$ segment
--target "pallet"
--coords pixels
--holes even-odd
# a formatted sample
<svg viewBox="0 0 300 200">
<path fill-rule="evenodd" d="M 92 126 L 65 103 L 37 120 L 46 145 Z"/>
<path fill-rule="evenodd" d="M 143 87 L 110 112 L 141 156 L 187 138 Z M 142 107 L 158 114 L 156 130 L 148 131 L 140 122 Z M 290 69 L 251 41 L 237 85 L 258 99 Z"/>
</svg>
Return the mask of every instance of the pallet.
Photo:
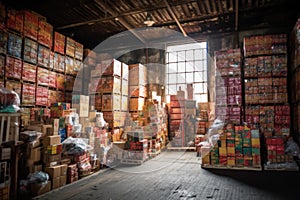
<svg viewBox="0 0 300 200">
<path fill-rule="evenodd" d="M 167 147 L 166 150 L 169 151 L 196 151 L 196 147 Z"/>
<path fill-rule="evenodd" d="M 268 166 L 264 165 L 264 170 L 267 171 L 299 171 L 299 167 L 295 165 L 295 166 L 288 167 L 284 167 Z"/>
<path fill-rule="evenodd" d="M 132 165 L 140 165 L 144 163 L 144 162 L 148 160 L 148 159 L 141 160 L 127 159 L 121 159 L 121 164 Z"/>
<path fill-rule="evenodd" d="M 222 166 L 206 165 L 201 165 L 201 168 L 208 169 L 224 169 L 229 170 L 227 169 L 232 170 L 242 170 L 257 171 L 262 171 L 262 167 L 260 166 L 254 167 L 250 167 L 240 166 L 242 167 L 236 166 Z"/>
</svg>

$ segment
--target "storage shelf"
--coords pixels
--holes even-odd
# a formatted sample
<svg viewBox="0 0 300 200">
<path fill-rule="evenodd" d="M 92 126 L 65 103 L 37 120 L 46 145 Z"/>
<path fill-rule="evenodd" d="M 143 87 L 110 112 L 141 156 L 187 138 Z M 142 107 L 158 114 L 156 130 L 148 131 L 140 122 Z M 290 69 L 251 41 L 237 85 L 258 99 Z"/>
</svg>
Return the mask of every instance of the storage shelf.
<svg viewBox="0 0 300 200">
<path fill-rule="evenodd" d="M 209 169 L 224 169 L 228 170 L 226 169 L 235 170 L 242 170 L 257 171 L 262 171 L 262 167 L 250 167 L 240 166 L 242 167 L 234 166 L 223 166 L 207 165 L 201 165 L 202 168 Z"/>
</svg>

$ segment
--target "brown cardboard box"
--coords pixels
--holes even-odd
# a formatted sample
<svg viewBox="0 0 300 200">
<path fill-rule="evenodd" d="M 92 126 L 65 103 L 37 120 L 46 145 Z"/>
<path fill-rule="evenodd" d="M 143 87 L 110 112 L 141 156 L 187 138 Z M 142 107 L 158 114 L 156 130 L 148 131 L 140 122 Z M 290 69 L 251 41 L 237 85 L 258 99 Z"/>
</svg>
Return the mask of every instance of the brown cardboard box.
<svg viewBox="0 0 300 200">
<path fill-rule="evenodd" d="M 10 190 L 9 186 L 4 186 L 6 187 L 1 187 L 0 190 L 0 199 L 3 200 L 9 200 L 10 199 L 9 196 L 9 190 Z"/>
<path fill-rule="evenodd" d="M 8 148 L 0 147 L 0 152 L 1 152 L 0 156 L 1 154 L 0 160 L 10 160 L 11 158 L 11 148 Z"/>
<path fill-rule="evenodd" d="M 60 144 L 61 142 L 61 136 L 59 135 L 52 135 L 54 136 L 50 136 L 44 137 L 42 142 L 45 147 L 49 146 L 50 145 Z"/>
<path fill-rule="evenodd" d="M 96 115 L 97 111 L 95 110 L 90 110 L 89 113 L 89 122 L 95 122 L 96 120 Z"/>
<path fill-rule="evenodd" d="M 52 187 L 50 188 L 55 189 L 60 187 L 60 176 L 55 178 L 54 177 L 51 181 L 52 183 Z"/>
<path fill-rule="evenodd" d="M 41 147 L 36 147 L 38 148 L 32 148 L 30 152 L 29 160 L 32 160 L 34 162 L 40 161 L 41 157 Z"/>
<path fill-rule="evenodd" d="M 44 154 L 43 159 L 45 166 L 48 167 L 60 164 L 61 158 L 61 154 L 50 155 L 48 154 Z"/>
<path fill-rule="evenodd" d="M 32 184 L 30 186 L 31 195 L 32 194 L 37 196 L 45 193 L 50 191 L 51 189 L 51 181 L 46 181 L 48 182 L 44 184 L 40 183 Z"/>
<path fill-rule="evenodd" d="M 66 164 L 67 165 L 71 164 L 71 159 L 69 158 L 65 158 L 63 159 L 62 159 L 60 163 L 63 165 Z"/>
<path fill-rule="evenodd" d="M 63 176 L 67 174 L 67 164 L 63 164 L 59 166 L 61 167 L 61 170 L 60 175 Z"/>
<path fill-rule="evenodd" d="M 41 142 L 40 143 L 40 138 L 37 138 L 37 139 L 28 143 L 28 148 L 35 148 L 40 146 Z"/>
<path fill-rule="evenodd" d="M 52 136 L 53 134 L 53 126 L 51 125 L 42 125 L 42 133 L 48 136 Z"/>
<path fill-rule="evenodd" d="M 57 166 L 47 167 L 45 168 L 45 172 L 49 174 L 49 176 L 53 179 L 61 176 L 61 166 L 59 165 Z"/>
<path fill-rule="evenodd" d="M 42 165 L 40 164 L 38 165 L 34 165 L 28 166 L 29 170 L 29 173 L 33 173 L 38 171 L 42 171 Z"/>
<path fill-rule="evenodd" d="M 64 176 L 60 176 L 60 187 L 66 185 L 67 180 L 67 176 L 65 174 Z"/>
<path fill-rule="evenodd" d="M 81 103 L 77 104 L 72 104 L 72 108 L 75 108 L 77 110 L 80 117 L 89 117 L 89 103 Z"/>
</svg>

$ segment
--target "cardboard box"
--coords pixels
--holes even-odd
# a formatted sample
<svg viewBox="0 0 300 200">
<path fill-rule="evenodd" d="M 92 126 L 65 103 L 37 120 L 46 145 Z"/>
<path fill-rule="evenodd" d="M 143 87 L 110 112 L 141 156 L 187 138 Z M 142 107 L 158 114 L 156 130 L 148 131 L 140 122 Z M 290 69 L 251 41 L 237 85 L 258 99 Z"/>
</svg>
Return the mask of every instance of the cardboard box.
<svg viewBox="0 0 300 200">
<path fill-rule="evenodd" d="M 202 164 L 206 165 L 204 164 L 210 164 L 210 158 L 209 154 L 202 156 Z"/>
<path fill-rule="evenodd" d="M 72 108 L 75 108 L 77 111 L 80 117 L 88 117 L 89 115 L 89 104 L 85 103 L 81 103 L 79 104 L 74 104 L 73 103 Z"/>
<path fill-rule="evenodd" d="M 30 153 L 29 160 L 32 160 L 34 162 L 40 161 L 41 159 L 41 147 L 39 147 L 31 149 Z"/>
<path fill-rule="evenodd" d="M 237 158 L 233 157 L 227 157 L 227 165 L 231 166 L 235 166 L 235 159 Z"/>
<path fill-rule="evenodd" d="M 102 74 L 105 75 L 114 75 L 121 76 L 122 74 L 122 63 L 119 61 L 115 59 L 107 59 L 109 60 L 104 60 L 101 62 L 101 66 Z"/>
<path fill-rule="evenodd" d="M 0 152 L 1 152 L 0 156 L 1 154 L 0 160 L 10 160 L 11 158 L 11 148 L 8 148 L 0 147 Z"/>
<path fill-rule="evenodd" d="M 66 185 L 67 181 L 67 177 L 65 174 L 64 176 L 60 176 L 60 187 Z"/>
<path fill-rule="evenodd" d="M 49 176 L 53 179 L 61 176 L 61 166 L 59 165 L 56 166 L 48 167 L 45 168 L 45 172 L 49 174 Z"/>
<path fill-rule="evenodd" d="M 60 163 L 63 165 L 66 164 L 67 165 L 71 164 L 71 159 L 69 158 L 65 158 L 63 159 L 62 159 Z"/>
<path fill-rule="evenodd" d="M 54 189 L 61 187 L 60 186 L 60 176 L 55 178 L 54 178 L 51 180 L 52 184 L 51 188 Z"/>
<path fill-rule="evenodd" d="M 235 156 L 235 147 L 227 147 L 227 155 L 230 156 Z"/>
<path fill-rule="evenodd" d="M 62 164 L 61 166 L 60 164 L 61 170 L 60 175 L 63 176 L 67 174 L 67 169 L 68 165 L 66 164 Z"/>
<path fill-rule="evenodd" d="M 61 154 L 50 155 L 48 154 L 44 154 L 43 159 L 44 163 L 46 167 L 54 166 L 60 164 L 61 158 Z"/>
<path fill-rule="evenodd" d="M 61 136 L 59 135 L 54 135 L 52 136 L 48 136 L 42 139 L 44 140 L 42 140 L 43 146 L 44 146 L 46 147 L 50 145 L 60 144 L 61 142 Z"/>
<path fill-rule="evenodd" d="M 39 183 L 31 184 L 30 186 L 30 190 L 31 194 L 35 195 L 33 196 L 38 196 L 50 191 L 51 189 L 51 181 L 48 180 L 46 184 Z"/>
<path fill-rule="evenodd" d="M 251 141 L 252 147 L 256 147 L 259 148 L 260 146 L 260 138 L 251 138 Z"/>
<path fill-rule="evenodd" d="M 219 155 L 222 156 L 227 156 L 227 148 L 225 147 L 219 147 Z"/>
<path fill-rule="evenodd" d="M 34 173 L 35 172 L 42 171 L 42 165 L 40 164 L 38 165 L 34 165 L 28 166 L 29 170 L 29 173 Z"/>
<path fill-rule="evenodd" d="M 10 199 L 9 196 L 9 190 L 10 190 L 9 186 L 3 186 L 5 187 L 1 187 L 0 190 L 0 199 L 3 200 L 9 200 Z"/>
</svg>

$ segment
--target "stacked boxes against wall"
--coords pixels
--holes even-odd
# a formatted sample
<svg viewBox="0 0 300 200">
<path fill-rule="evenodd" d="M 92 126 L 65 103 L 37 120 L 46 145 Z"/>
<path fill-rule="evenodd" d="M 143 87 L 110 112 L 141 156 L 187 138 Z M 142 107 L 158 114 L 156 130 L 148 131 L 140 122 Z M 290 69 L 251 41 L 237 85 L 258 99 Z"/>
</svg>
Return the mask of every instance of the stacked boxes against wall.
<svg viewBox="0 0 300 200">
<path fill-rule="evenodd" d="M 244 38 L 244 60 L 245 94 L 246 114 L 245 121 L 252 127 L 259 128 L 266 141 L 275 137 L 284 137 L 290 135 L 290 127 L 291 123 L 290 116 L 290 107 L 288 97 L 287 72 L 287 38 L 286 34 L 278 34 L 276 35 L 248 36 Z M 275 159 L 270 159 L 270 155 L 271 151 L 268 151 L 269 145 L 264 145 L 265 158 L 264 163 L 270 163 L 263 166 L 267 169 L 267 168 L 280 165 L 281 167 L 285 163 L 284 159 L 279 159 L 275 161 Z M 286 167 L 287 168 L 291 165 L 287 162 Z M 285 152 L 280 151 L 276 151 L 280 154 Z"/>
<path fill-rule="evenodd" d="M 125 81 L 126 77 L 126 69 L 129 66 L 115 59 L 110 59 L 101 61 L 101 76 L 99 89 L 102 94 L 102 106 L 101 111 L 103 112 L 103 116 L 106 122 L 108 122 L 109 129 L 112 130 L 113 141 L 119 141 L 120 136 L 123 126 L 124 128 L 124 123 L 127 109 L 126 98 L 126 87 L 128 87 L 123 80 L 122 72 L 124 72 Z M 125 103 L 126 104 L 122 105 L 122 98 Z M 122 81 L 124 84 L 124 90 L 122 87 Z"/>
<path fill-rule="evenodd" d="M 60 101 L 64 102 L 66 95 L 68 102 L 72 102 L 70 92 L 73 88 L 76 72 L 82 66 L 83 46 L 79 43 L 53 30 L 52 25 L 47 22 L 46 18 L 30 10 L 18 10 L 8 7 L 3 6 L 7 11 L 5 17 L 6 21 L 1 28 L 0 35 L 1 51 L 0 62 L 2 74 L 0 76 L 4 78 L 0 83 L 7 88 L 16 91 L 20 97 L 22 107 L 28 110 L 33 107 L 41 107 L 44 109 L 51 106 L 51 104 Z M 26 112 L 22 113 L 22 125 L 29 125 L 28 119 L 30 118 L 28 114 L 34 112 Z"/>
<path fill-rule="evenodd" d="M 184 115 L 185 103 L 184 99 L 184 95 L 170 95 L 169 114 L 169 138 L 171 142 L 171 146 L 174 147 L 184 147 L 185 145 L 185 140 Z"/>
<path fill-rule="evenodd" d="M 147 67 L 141 64 L 132 64 L 130 65 L 129 66 L 129 80 L 128 85 L 129 83 L 129 111 L 133 113 L 133 115 L 143 110 L 143 107 L 147 97 L 148 93 L 146 85 L 147 85 Z"/>
<path fill-rule="evenodd" d="M 241 113 L 242 113 L 242 93 L 241 70 L 241 49 L 230 49 L 232 50 L 220 51 L 215 52 L 216 76 L 216 107 L 215 109 L 216 117 L 226 122 L 230 121 L 235 124 L 240 124 L 243 120 Z"/>
<path fill-rule="evenodd" d="M 230 124 L 228 124 L 218 130 L 219 134 L 215 135 L 212 140 L 214 145 L 213 147 L 207 146 L 201 147 L 202 163 L 202 167 L 213 166 L 211 167 L 232 168 L 240 169 L 242 168 L 252 170 L 262 170 L 261 163 L 260 141 L 259 130 L 257 129 L 250 129 L 249 127 Z"/>
<path fill-rule="evenodd" d="M 7 200 L 11 199 L 10 198 L 10 181 L 11 177 L 10 172 L 10 167 L 12 159 L 12 148 L 8 147 L 1 146 L 0 167 L 0 199 Z"/>
<path fill-rule="evenodd" d="M 291 93 L 291 102 L 293 107 L 292 111 L 293 121 L 293 131 L 298 134 L 297 135 L 297 139 L 299 140 L 300 128 L 300 102 L 299 104 L 300 98 L 300 18 L 299 18 L 294 27 L 291 34 L 291 43 L 290 41 L 291 47 L 291 53 L 290 51 L 291 57 L 291 61 L 290 74 L 292 74 L 291 87 L 292 88 Z"/>
<path fill-rule="evenodd" d="M 84 53 L 84 67 L 83 74 L 85 81 L 83 84 L 83 88 L 85 88 L 87 92 L 88 91 L 90 98 L 90 106 L 94 108 L 96 110 L 101 111 L 102 97 L 103 96 L 98 94 L 100 94 L 100 90 L 99 83 L 101 75 L 101 63 L 97 63 L 97 54 L 93 51 L 85 48 Z"/>
</svg>

